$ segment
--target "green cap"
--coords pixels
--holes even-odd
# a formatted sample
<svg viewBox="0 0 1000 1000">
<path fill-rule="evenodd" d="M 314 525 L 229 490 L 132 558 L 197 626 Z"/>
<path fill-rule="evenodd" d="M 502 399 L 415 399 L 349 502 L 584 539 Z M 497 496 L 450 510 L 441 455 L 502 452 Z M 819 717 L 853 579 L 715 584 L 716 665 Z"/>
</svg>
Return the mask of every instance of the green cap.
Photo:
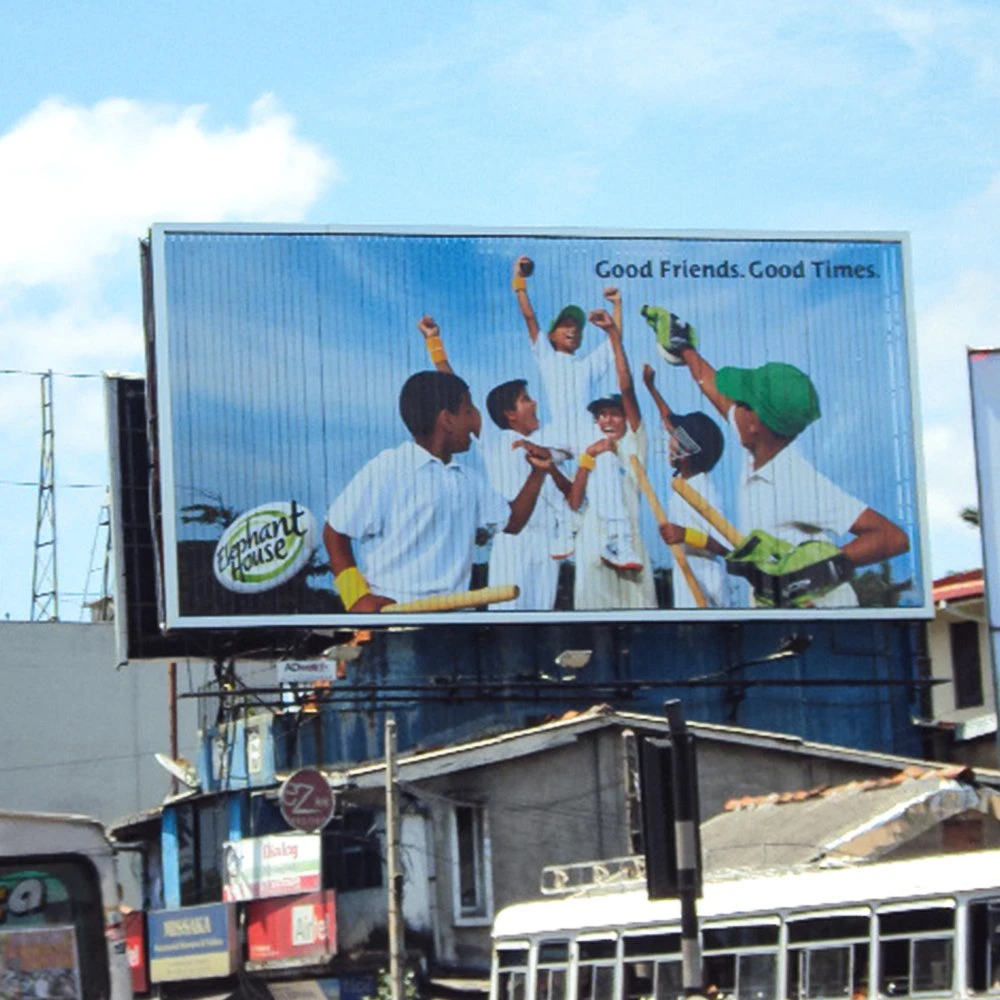
<svg viewBox="0 0 1000 1000">
<path fill-rule="evenodd" d="M 820 416 L 819 400 L 814 386 L 808 375 L 792 365 L 776 362 L 769 362 L 757 368 L 749 369 L 730 367 L 720 368 L 716 374 L 716 387 L 720 393 L 751 408 L 762 422 L 774 432 L 785 437 L 794 437 Z"/>
<path fill-rule="evenodd" d="M 585 329 L 586 323 L 586 317 L 584 311 L 578 306 L 570 304 L 562 308 L 559 313 L 549 326 L 548 333 L 551 334 L 556 327 L 565 319 L 573 321 L 581 332 Z"/>
</svg>

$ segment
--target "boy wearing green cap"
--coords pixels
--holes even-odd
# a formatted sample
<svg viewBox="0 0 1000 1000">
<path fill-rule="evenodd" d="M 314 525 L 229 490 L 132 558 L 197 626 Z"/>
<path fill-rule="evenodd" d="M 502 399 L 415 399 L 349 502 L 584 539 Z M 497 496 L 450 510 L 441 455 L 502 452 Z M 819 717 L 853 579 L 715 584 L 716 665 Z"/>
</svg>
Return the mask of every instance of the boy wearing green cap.
<svg viewBox="0 0 1000 1000">
<path fill-rule="evenodd" d="M 717 371 L 698 352 L 693 328 L 666 311 L 651 309 L 647 319 L 662 347 L 686 366 L 705 395 L 736 432 L 748 456 L 748 466 L 742 481 L 738 527 L 748 540 L 735 555 L 759 538 L 775 541 L 775 561 L 797 551 L 796 569 L 773 580 L 766 601 L 782 607 L 802 603 L 817 607 L 850 607 L 859 604 L 854 590 L 848 583 L 855 569 L 905 553 L 910 547 L 906 534 L 893 522 L 819 473 L 795 445 L 796 438 L 821 415 L 818 396 L 810 377 L 794 366 L 773 361 L 755 368 L 723 367 Z M 812 544 L 819 557 L 813 564 L 804 555 Z M 828 542 L 853 535 L 839 550 Z M 739 572 L 739 560 L 730 557 L 731 568 Z"/>
</svg>

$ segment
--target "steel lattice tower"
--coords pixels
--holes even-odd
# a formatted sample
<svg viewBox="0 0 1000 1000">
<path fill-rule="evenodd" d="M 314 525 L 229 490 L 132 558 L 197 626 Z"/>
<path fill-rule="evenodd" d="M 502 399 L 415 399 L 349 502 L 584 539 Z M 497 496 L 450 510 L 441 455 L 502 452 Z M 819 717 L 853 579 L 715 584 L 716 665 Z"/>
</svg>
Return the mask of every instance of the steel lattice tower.
<svg viewBox="0 0 1000 1000">
<path fill-rule="evenodd" d="M 56 521 L 54 460 L 54 428 L 52 398 L 52 371 L 41 374 L 41 401 L 42 429 L 32 589 L 31 621 L 55 621 L 59 620 L 56 548 Z"/>
</svg>

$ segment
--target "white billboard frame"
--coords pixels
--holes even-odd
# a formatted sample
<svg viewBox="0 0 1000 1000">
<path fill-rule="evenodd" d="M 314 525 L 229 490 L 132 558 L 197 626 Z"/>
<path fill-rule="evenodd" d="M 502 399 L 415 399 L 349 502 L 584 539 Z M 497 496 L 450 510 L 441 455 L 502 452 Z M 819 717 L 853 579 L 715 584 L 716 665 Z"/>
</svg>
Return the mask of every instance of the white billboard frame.
<svg viewBox="0 0 1000 1000">
<path fill-rule="evenodd" d="M 158 223 L 150 231 L 157 413 L 158 449 L 162 512 L 165 629 L 292 627 L 371 627 L 379 625 L 510 624 L 729 621 L 750 618 L 754 620 L 801 620 L 805 617 L 821 620 L 912 620 L 933 618 L 924 467 L 918 385 L 910 242 L 908 233 L 895 231 L 822 231 L 696 230 L 508 227 L 366 226 L 218 223 Z M 435 612 L 396 613 L 389 618 L 372 614 L 331 613 L 282 616 L 244 615 L 186 615 L 181 613 L 178 588 L 177 523 L 179 509 L 175 490 L 173 401 L 167 377 L 170 358 L 170 328 L 164 246 L 167 236 L 176 234 L 351 236 L 376 236 L 474 239 L 503 238 L 548 239 L 671 240 L 724 242 L 791 242 L 896 244 L 900 247 L 902 293 L 900 307 L 905 330 L 908 383 L 905 387 L 911 416 L 909 427 L 917 525 L 911 543 L 920 547 L 915 560 L 920 578 L 919 603 L 906 606 L 839 608 L 701 608 L 696 611 L 671 608 L 650 609 L 509 611 L 467 610 L 458 615 Z"/>
</svg>

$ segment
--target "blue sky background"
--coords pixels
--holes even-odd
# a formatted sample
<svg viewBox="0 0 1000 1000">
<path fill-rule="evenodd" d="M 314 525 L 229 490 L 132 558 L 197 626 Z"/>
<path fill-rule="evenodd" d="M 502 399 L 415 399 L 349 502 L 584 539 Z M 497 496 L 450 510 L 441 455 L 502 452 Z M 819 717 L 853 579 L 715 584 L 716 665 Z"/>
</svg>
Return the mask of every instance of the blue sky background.
<svg viewBox="0 0 1000 1000">
<path fill-rule="evenodd" d="M 932 568 L 936 575 L 981 564 L 980 539 L 957 519 L 958 508 L 976 499 L 964 347 L 995 345 L 1000 307 L 999 6 L 986 0 L 762 2 L 642 3 L 551 2 L 368 4 L 184 2 L 127 9 L 98 0 L 84 5 L 9 0 L 4 6 L 5 52 L 0 68 L 0 326 L 3 360 L 5 447 L 0 455 L 0 514 L 5 524 L 0 612 L 22 619 L 29 614 L 40 435 L 39 390 L 36 370 L 93 375 L 105 369 L 142 370 L 137 239 L 156 221 L 256 221 L 367 224 L 759 230 L 907 230 L 911 235 Z M 62 617 L 77 618 L 108 477 L 100 381 L 58 376 L 55 385 L 58 544 Z"/>
<path fill-rule="evenodd" d="M 325 509 L 369 459 L 409 437 L 398 415 L 398 391 L 409 374 L 430 367 L 416 319 L 428 312 L 439 322 L 455 370 L 467 380 L 484 415 L 484 439 L 493 430 L 483 404 L 490 387 L 513 378 L 526 378 L 541 407 L 543 425 L 551 416 L 510 281 L 513 260 L 525 253 L 536 262 L 529 288 L 543 330 L 568 301 L 589 310 L 606 304 L 602 291 L 611 283 L 622 291 L 626 345 L 651 446 L 648 469 L 663 501 L 669 496 L 666 442 L 654 404 L 640 382 L 644 362 L 655 367 L 659 389 L 677 413 L 711 408 L 686 370 L 660 360 L 652 332 L 638 312 L 644 303 L 667 306 L 696 325 L 704 355 L 716 365 L 756 366 L 773 359 L 796 365 L 814 377 L 824 416 L 798 442 L 819 470 L 903 527 L 913 542 L 911 553 L 895 561 L 895 578 L 916 583 L 906 603 L 922 601 L 914 446 L 906 376 L 909 360 L 898 243 L 575 238 L 281 234 L 277 233 L 167 233 L 155 273 L 166 291 L 157 315 L 159 371 L 169 377 L 176 508 L 215 497 L 240 512 L 273 500 L 299 500 L 322 521 Z M 714 475 L 727 518 L 737 521 L 739 482 L 747 457 L 734 434 L 727 434 L 727 450 Z M 743 277 L 661 277 L 662 261 L 731 270 Z M 812 261 L 871 269 L 872 279 L 819 277 Z M 647 547 L 656 564 L 670 564 L 648 509 L 643 516 Z M 218 539 L 220 528 L 176 523 L 177 537 Z M 651 277 L 601 278 L 612 265 L 650 268 Z M 590 325 L 581 349 L 589 354 L 606 336 Z M 770 267 L 803 277 L 753 277 Z M 618 390 L 613 371 L 596 395 Z"/>
</svg>

